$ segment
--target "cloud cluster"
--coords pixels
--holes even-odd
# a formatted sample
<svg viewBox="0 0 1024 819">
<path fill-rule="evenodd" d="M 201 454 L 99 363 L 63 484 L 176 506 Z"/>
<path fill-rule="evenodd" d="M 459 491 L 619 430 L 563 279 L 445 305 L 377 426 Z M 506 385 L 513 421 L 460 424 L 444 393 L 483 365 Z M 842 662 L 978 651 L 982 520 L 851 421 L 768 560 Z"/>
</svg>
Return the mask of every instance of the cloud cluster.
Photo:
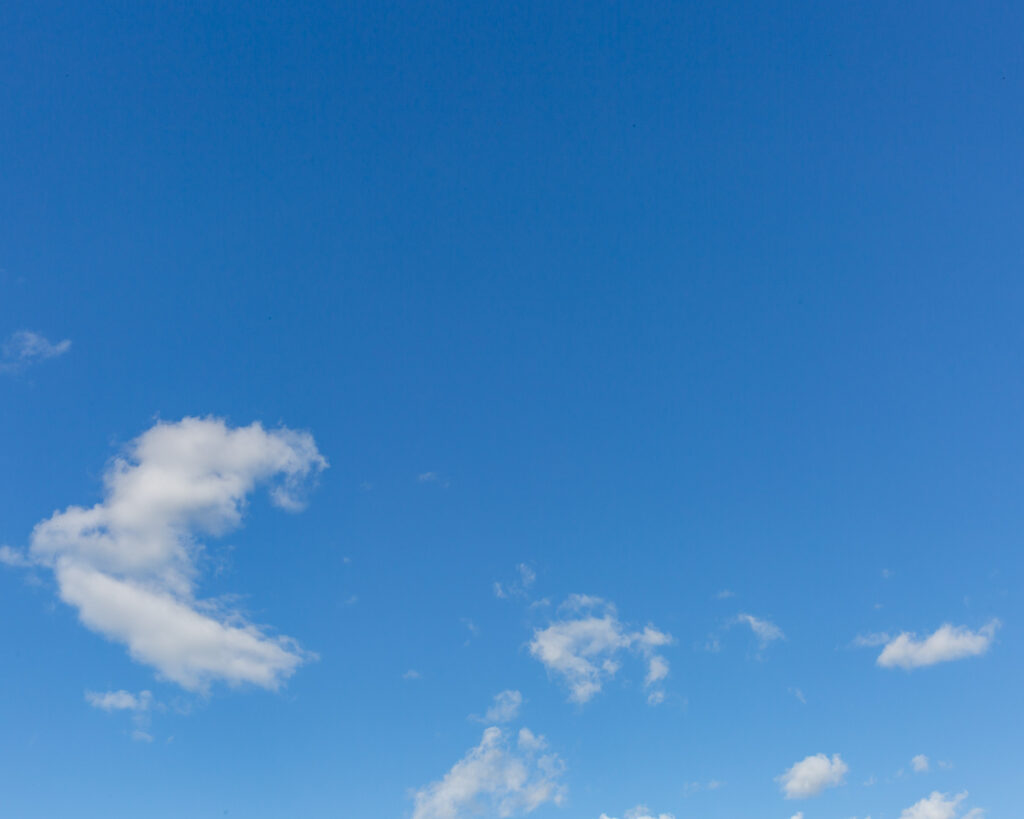
<svg viewBox="0 0 1024 819">
<path fill-rule="evenodd" d="M 104 500 L 90 508 L 72 506 L 37 524 L 32 534 L 29 554 L 34 562 L 52 568 L 63 600 L 77 609 L 84 626 L 127 646 L 132 658 L 155 668 L 161 676 L 191 690 L 204 690 L 215 679 L 232 684 L 249 683 L 274 689 L 308 656 L 290 638 L 273 636 L 217 602 L 195 598 L 199 534 L 220 535 L 240 525 L 247 498 L 258 485 L 268 485 L 274 505 L 290 510 L 300 509 L 302 484 L 328 465 L 308 433 L 283 429 L 267 431 L 258 423 L 233 429 L 217 418 L 187 418 L 175 423 L 159 422 L 131 443 L 124 455 L 115 459 L 106 472 Z"/>
<path fill-rule="evenodd" d="M 929 636 L 919 640 L 916 634 L 904 632 L 886 641 L 883 649 L 876 662 L 879 666 L 887 668 L 899 667 L 908 670 L 984 654 L 989 648 L 1000 625 L 1000 620 L 994 619 L 975 632 L 965 627 L 955 627 L 946 623 Z M 879 638 L 884 635 L 872 635 Z"/>
<path fill-rule="evenodd" d="M 776 779 L 780 784 L 787 799 L 814 797 L 827 788 L 841 785 L 848 770 L 848 766 L 841 758 L 839 754 L 834 754 L 830 759 L 826 754 L 821 753 L 804 758 L 792 766 Z"/>
<path fill-rule="evenodd" d="M 531 654 L 545 665 L 550 672 L 562 677 L 569 688 L 571 702 L 585 703 L 601 690 L 604 681 L 619 671 L 621 654 L 628 651 L 640 654 L 647 662 L 645 681 L 649 703 L 660 703 L 664 697 L 660 684 L 669 674 L 669 664 L 656 650 L 671 643 L 674 638 L 650 625 L 641 630 L 629 631 L 619 619 L 614 605 L 598 598 L 574 594 L 558 610 L 563 618 L 535 631 L 529 646 Z"/>
<path fill-rule="evenodd" d="M 443 778 L 417 791 L 414 796 L 415 804 L 412 819 L 456 819 L 468 815 L 491 815 L 506 817 L 524 815 L 547 803 L 561 804 L 565 797 L 565 788 L 560 779 L 564 772 L 564 765 L 558 755 L 548 752 L 544 738 L 522 728 L 514 735 L 497 727 L 489 727 L 484 732 L 480 743 L 473 748 L 448 771 Z"/>
<path fill-rule="evenodd" d="M 54 344 L 40 334 L 25 329 L 12 334 L 0 349 L 0 372 L 15 372 L 34 363 L 59 356 L 67 352 L 71 346 L 71 340 L 63 340 Z"/>
</svg>

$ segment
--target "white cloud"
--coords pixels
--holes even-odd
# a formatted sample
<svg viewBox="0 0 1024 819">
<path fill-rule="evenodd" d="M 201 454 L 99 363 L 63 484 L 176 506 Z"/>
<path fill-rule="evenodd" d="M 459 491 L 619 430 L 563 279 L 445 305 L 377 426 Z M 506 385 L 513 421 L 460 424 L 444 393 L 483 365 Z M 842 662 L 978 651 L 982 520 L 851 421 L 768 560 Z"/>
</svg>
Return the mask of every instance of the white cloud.
<svg viewBox="0 0 1024 819">
<path fill-rule="evenodd" d="M 735 593 L 728 589 L 723 589 L 716 594 L 716 598 L 721 600 L 728 599 L 735 597 Z"/>
<path fill-rule="evenodd" d="M 87 691 L 84 698 L 91 706 L 108 712 L 117 711 L 127 711 L 138 712 L 147 711 L 152 705 L 152 694 L 148 691 L 142 691 L 137 695 L 124 690 L 97 692 Z"/>
<path fill-rule="evenodd" d="M 450 487 L 450 481 L 438 473 L 431 471 L 418 474 L 417 477 L 417 481 L 421 483 L 427 483 L 436 484 L 446 489 Z"/>
<path fill-rule="evenodd" d="M 674 815 L 669 813 L 662 813 L 656 814 L 652 813 L 648 807 L 644 805 L 640 805 L 624 813 L 624 819 L 675 819 Z M 600 819 L 614 819 L 606 814 L 602 813 Z"/>
<path fill-rule="evenodd" d="M 776 640 L 784 639 L 784 634 L 779 627 L 767 620 L 761 619 L 745 613 L 739 613 L 734 620 L 737 623 L 744 624 L 749 626 L 758 639 L 759 643 L 763 647 Z"/>
<path fill-rule="evenodd" d="M 621 666 L 620 657 L 626 651 L 638 652 L 647 662 L 648 668 L 645 680 L 649 702 L 655 704 L 663 699 L 660 684 L 669 673 L 668 662 L 654 650 L 673 642 L 673 637 L 649 625 L 641 631 L 629 631 L 619 620 L 614 606 L 598 598 L 582 595 L 572 595 L 560 609 L 564 618 L 550 624 L 547 628 L 535 630 L 530 646 L 531 654 L 543 663 L 550 672 L 561 676 L 569 687 L 571 701 L 585 703 L 601 690 L 604 680 L 614 675 Z"/>
<path fill-rule="evenodd" d="M 788 690 L 797 700 L 803 704 L 807 703 L 806 697 L 803 691 L 799 688 L 789 688 Z"/>
<path fill-rule="evenodd" d="M 964 801 L 969 794 L 965 791 L 954 796 L 935 791 L 929 797 L 922 799 L 909 808 L 903 809 L 899 819 L 953 819 L 959 811 L 960 804 Z"/>
<path fill-rule="evenodd" d="M 912 769 L 916 772 L 927 772 L 929 769 L 929 758 L 923 754 L 917 754 L 911 760 Z"/>
<path fill-rule="evenodd" d="M 413 819 L 459 819 L 464 816 L 481 814 L 511 817 L 528 814 L 545 803 L 561 804 L 565 797 L 565 787 L 559 782 L 565 766 L 556 754 L 546 752 L 545 739 L 523 728 L 514 737 L 497 727 L 489 727 L 484 732 L 480 744 L 473 748 L 447 772 L 443 778 L 417 791 L 414 796 L 415 804 Z"/>
<path fill-rule="evenodd" d="M 25 329 L 12 334 L 3 345 L 0 351 L 0 372 L 14 372 L 39 361 L 56 357 L 63 354 L 71 348 L 71 340 L 64 340 L 56 343 L 52 343 L 40 334 Z"/>
<path fill-rule="evenodd" d="M 160 422 L 132 442 L 125 455 L 114 460 L 105 474 L 105 499 L 91 508 L 72 506 L 37 524 L 32 534 L 30 552 L 33 561 L 53 569 L 63 601 L 77 608 L 83 624 L 112 640 L 125 644 L 133 658 L 155 668 L 161 676 L 191 690 L 204 690 L 215 680 L 277 688 L 308 656 L 290 638 L 273 636 L 216 601 L 196 599 L 194 591 L 198 576 L 196 558 L 202 547 L 194 538 L 200 534 L 220 535 L 240 525 L 248 495 L 259 485 L 269 484 L 271 500 L 287 510 L 300 510 L 302 482 L 327 466 L 310 434 L 286 429 L 267 431 L 258 423 L 232 429 L 219 419 L 186 418 L 176 423 Z"/>
<path fill-rule="evenodd" d="M 876 662 L 880 666 L 888 668 L 899 667 L 906 669 L 929 666 L 937 663 L 981 655 L 987 652 L 1000 625 L 999 620 L 994 619 L 979 630 L 972 631 L 965 627 L 955 627 L 947 623 L 923 639 L 918 639 L 916 634 L 904 632 L 887 642 Z"/>
<path fill-rule="evenodd" d="M 803 812 L 798 812 L 792 816 L 791 819 L 804 819 L 804 815 Z"/>
<path fill-rule="evenodd" d="M 416 680 L 421 678 L 421 674 L 418 670 L 410 669 L 403 673 L 402 678 L 406 680 Z"/>
<path fill-rule="evenodd" d="M 841 785 L 849 767 L 841 758 L 839 754 L 834 754 L 830 759 L 826 754 L 820 753 L 799 761 L 777 778 L 787 799 L 814 797 L 827 788 Z"/>
<path fill-rule="evenodd" d="M 13 568 L 27 568 L 33 565 L 32 561 L 22 552 L 14 549 L 7 545 L 0 545 L 0 563 Z"/>
<path fill-rule="evenodd" d="M 522 694 L 516 690 L 505 690 L 495 695 L 493 703 L 483 716 L 483 721 L 489 724 L 505 723 L 516 719 L 523 700 Z"/>
</svg>

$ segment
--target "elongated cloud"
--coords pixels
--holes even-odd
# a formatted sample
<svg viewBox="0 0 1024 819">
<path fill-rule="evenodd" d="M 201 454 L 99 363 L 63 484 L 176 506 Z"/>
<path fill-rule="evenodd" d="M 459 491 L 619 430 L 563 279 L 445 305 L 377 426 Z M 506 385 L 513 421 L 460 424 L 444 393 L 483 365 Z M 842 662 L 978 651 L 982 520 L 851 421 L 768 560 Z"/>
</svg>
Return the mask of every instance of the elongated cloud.
<svg viewBox="0 0 1024 819">
<path fill-rule="evenodd" d="M 829 787 L 834 787 L 842 784 L 848 767 L 838 753 L 829 758 L 826 754 L 820 753 L 805 758 L 798 762 L 777 778 L 787 799 L 804 798 L 816 796 Z"/>
<path fill-rule="evenodd" d="M 911 669 L 981 655 L 987 652 L 1000 625 L 999 620 L 994 619 L 977 631 L 945 624 L 924 639 L 919 639 L 916 634 L 904 632 L 887 642 L 877 660 L 879 666 L 888 668 L 897 667 Z"/>
<path fill-rule="evenodd" d="M 958 814 L 961 803 L 969 796 L 966 791 L 954 796 L 933 791 L 930 796 L 921 800 L 910 807 L 903 810 L 899 819 L 953 819 Z M 972 811 L 975 816 L 979 817 L 980 813 Z"/>
<path fill-rule="evenodd" d="M 68 351 L 71 346 L 71 340 L 63 340 L 54 344 L 40 334 L 25 329 L 14 333 L 5 341 L 0 349 L 0 372 L 15 372 L 34 363 L 61 355 Z"/>
<path fill-rule="evenodd" d="M 485 730 L 480 744 L 473 748 L 440 779 L 416 792 L 413 819 L 459 819 L 466 816 L 488 816 L 513 817 L 527 814 L 546 803 L 561 804 L 565 797 L 565 788 L 560 782 L 565 766 L 556 754 L 548 752 L 545 739 L 524 728 L 514 735 L 497 727 L 490 727 Z"/>
<path fill-rule="evenodd" d="M 675 819 L 675 815 L 668 813 L 663 813 L 655 814 L 645 805 L 640 805 L 624 813 L 624 819 Z M 602 813 L 599 819 L 614 819 L 606 814 Z"/>
<path fill-rule="evenodd" d="M 266 431 L 259 423 L 232 429 L 219 419 L 186 418 L 176 423 L 160 422 L 131 443 L 124 455 L 114 460 L 105 475 L 105 499 L 91 508 L 72 506 L 37 524 L 31 537 L 30 558 L 54 571 L 62 600 L 76 608 L 84 625 L 110 639 L 125 644 L 133 658 L 189 690 L 204 690 L 217 679 L 231 684 L 250 683 L 274 690 L 308 657 L 290 638 L 275 636 L 214 602 L 196 599 L 198 534 L 220 535 L 241 525 L 246 500 L 258 485 L 267 485 L 274 505 L 290 510 L 300 509 L 302 484 L 328 465 L 309 434 L 285 429 Z"/>
<path fill-rule="evenodd" d="M 109 712 L 114 711 L 129 711 L 138 712 L 148 710 L 152 703 L 152 694 L 148 691 L 142 691 L 137 695 L 124 690 L 103 692 L 86 692 L 85 697 L 87 702 L 95 708 Z"/>
<path fill-rule="evenodd" d="M 649 625 L 642 630 L 630 631 L 619 620 L 614 605 L 598 598 L 574 594 L 560 608 L 563 618 L 542 629 L 535 630 L 530 646 L 531 654 L 543 663 L 549 671 L 563 678 L 569 688 L 571 701 L 585 703 L 601 690 L 604 681 L 618 671 L 622 654 L 627 651 L 638 652 L 647 662 L 648 668 L 645 680 L 649 703 L 656 704 L 664 698 L 660 685 L 669 672 L 669 664 L 655 649 L 671 644 L 673 637 Z"/>
</svg>

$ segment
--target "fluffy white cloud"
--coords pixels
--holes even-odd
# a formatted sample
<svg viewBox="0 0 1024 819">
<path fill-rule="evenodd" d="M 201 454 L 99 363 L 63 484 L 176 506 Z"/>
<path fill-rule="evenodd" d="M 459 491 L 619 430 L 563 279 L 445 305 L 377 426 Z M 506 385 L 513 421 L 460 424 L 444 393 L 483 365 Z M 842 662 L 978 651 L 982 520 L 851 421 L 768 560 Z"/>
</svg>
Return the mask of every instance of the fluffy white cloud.
<svg viewBox="0 0 1024 819">
<path fill-rule="evenodd" d="M 137 695 L 125 690 L 103 692 L 85 692 L 86 701 L 92 706 L 108 712 L 115 711 L 131 711 L 136 712 L 147 711 L 152 703 L 152 694 L 148 691 L 142 691 Z"/>
<path fill-rule="evenodd" d="M 912 769 L 916 772 L 927 772 L 930 766 L 928 757 L 923 754 L 917 754 L 911 760 Z"/>
<path fill-rule="evenodd" d="M 818 795 L 826 788 L 841 785 L 849 767 L 841 758 L 839 754 L 834 754 L 830 759 L 826 754 L 820 753 L 799 761 L 776 779 L 780 784 L 787 799 L 806 798 Z"/>
<path fill-rule="evenodd" d="M 648 807 L 644 805 L 640 805 L 624 813 L 624 819 L 675 819 L 674 815 L 669 813 L 664 813 L 656 814 L 652 813 Z M 614 819 L 606 814 L 602 813 L 600 819 Z"/>
<path fill-rule="evenodd" d="M 965 791 L 954 796 L 935 791 L 930 796 L 901 811 L 900 819 L 953 819 L 959 811 L 961 804 L 969 794 Z M 977 809 L 970 814 L 978 815 Z"/>
<path fill-rule="evenodd" d="M 521 692 L 514 690 L 505 690 L 495 695 L 493 703 L 483 716 L 483 721 L 489 724 L 503 723 L 512 721 L 516 719 L 523 700 Z"/>
<path fill-rule="evenodd" d="M 40 334 L 26 330 L 16 332 L 9 337 L 0 350 L 0 372 L 14 372 L 34 363 L 61 355 L 69 350 L 71 346 L 71 340 L 64 340 L 54 344 Z"/>
<path fill-rule="evenodd" d="M 565 766 L 556 754 L 548 753 L 544 739 L 523 728 L 516 734 L 508 733 L 497 727 L 489 727 L 484 732 L 480 744 L 473 748 L 438 781 L 426 786 L 415 793 L 413 819 L 459 819 L 464 816 L 481 814 L 508 817 L 524 815 L 547 803 L 561 804 L 565 797 L 565 787 L 559 782 Z"/>
<path fill-rule="evenodd" d="M 979 630 L 973 631 L 965 627 L 955 627 L 949 624 L 944 624 L 932 634 L 920 640 L 916 634 L 904 632 L 887 642 L 877 660 L 877 665 L 888 668 L 897 667 L 911 669 L 983 654 L 988 650 L 1000 625 L 999 620 L 994 619 Z"/>
<path fill-rule="evenodd" d="M 32 533 L 30 555 L 35 562 L 53 569 L 62 599 L 78 609 L 81 622 L 91 629 L 127 646 L 132 657 L 155 668 L 161 676 L 192 690 L 203 690 L 214 680 L 276 688 L 307 656 L 290 638 L 274 636 L 214 601 L 196 599 L 194 592 L 197 576 L 196 557 L 202 547 L 194 538 L 200 534 L 220 535 L 240 525 L 247 498 L 257 485 L 268 484 L 273 503 L 292 511 L 302 507 L 300 493 L 304 481 L 327 465 L 309 434 L 285 429 L 266 431 L 259 423 L 232 429 L 219 419 L 186 418 L 176 423 L 160 422 L 132 442 L 125 455 L 114 460 L 105 475 L 105 499 L 91 508 L 72 506 L 39 523 Z"/>
<path fill-rule="evenodd" d="M 804 819 L 804 815 L 803 812 L 798 812 L 792 816 L 791 819 Z"/>
<path fill-rule="evenodd" d="M 656 703 L 664 699 L 659 685 L 669 673 L 668 662 L 655 650 L 672 642 L 671 636 L 649 625 L 642 630 L 630 631 L 619 620 L 614 606 L 598 598 L 582 595 L 573 595 L 559 609 L 562 618 L 543 629 L 535 630 L 530 646 L 531 654 L 545 665 L 549 671 L 562 677 L 569 687 L 571 701 L 585 703 L 601 690 L 603 682 L 619 670 L 621 654 L 628 651 L 639 653 L 647 662 L 648 668 L 645 680 L 649 702 Z"/>
<path fill-rule="evenodd" d="M 762 649 L 774 641 L 784 639 L 785 635 L 779 627 L 767 620 L 758 618 L 752 615 L 744 613 L 740 613 L 734 618 L 733 623 L 749 626 L 757 638 L 760 646 Z"/>
</svg>

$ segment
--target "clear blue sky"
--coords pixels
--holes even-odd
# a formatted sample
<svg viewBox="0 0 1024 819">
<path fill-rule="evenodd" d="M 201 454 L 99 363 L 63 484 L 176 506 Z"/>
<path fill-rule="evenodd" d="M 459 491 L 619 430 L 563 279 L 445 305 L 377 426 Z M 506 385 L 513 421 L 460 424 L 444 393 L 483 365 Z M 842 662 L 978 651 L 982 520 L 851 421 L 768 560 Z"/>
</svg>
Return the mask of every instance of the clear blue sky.
<svg viewBox="0 0 1024 819">
<path fill-rule="evenodd" d="M 665 818 L 940 819 L 1021 815 L 1024 533 L 1024 183 L 1024 7 L 1016 3 L 65 3 L 6 3 L 0 26 L 0 474 L 0 815 L 14 817 L 403 817 Z"/>
</svg>

